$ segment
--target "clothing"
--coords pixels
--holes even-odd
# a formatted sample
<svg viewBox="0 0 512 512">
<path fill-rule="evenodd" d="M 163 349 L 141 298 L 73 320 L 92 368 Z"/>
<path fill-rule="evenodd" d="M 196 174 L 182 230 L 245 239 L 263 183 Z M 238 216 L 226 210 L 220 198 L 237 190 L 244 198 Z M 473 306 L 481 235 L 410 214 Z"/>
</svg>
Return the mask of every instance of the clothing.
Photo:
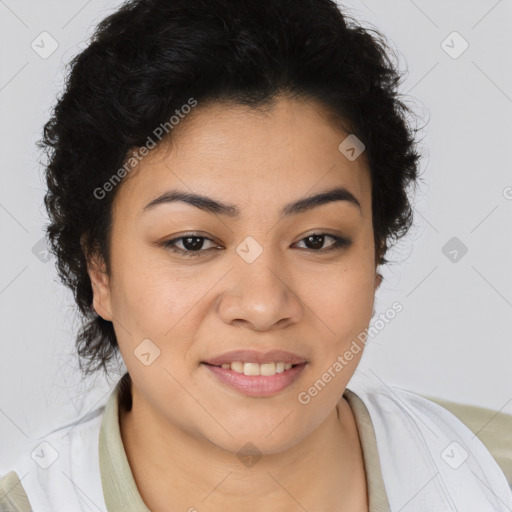
<svg viewBox="0 0 512 512">
<path fill-rule="evenodd" d="M 476 406 L 447 401 L 436 397 L 424 396 L 428 399 L 438 404 L 447 409 L 468 427 L 481 440 L 497 462 L 507 479 L 509 485 L 512 489 L 512 415 L 503 412 L 504 407 L 499 411 Z"/>
<path fill-rule="evenodd" d="M 433 402 L 407 391 L 386 385 L 378 379 L 356 372 L 344 394 L 353 412 L 360 437 L 367 479 L 370 512 L 442 512 L 447 511 L 470 512 L 510 512 L 512 508 L 512 493 L 500 468 L 479 439 L 452 414 Z M 121 393 L 126 382 L 123 377 L 117 383 L 106 403 L 71 424 L 65 425 L 30 443 L 30 449 L 0 481 L 0 512 L 145 512 L 149 510 L 140 496 L 126 456 L 119 428 L 119 403 L 124 399 Z M 43 463 L 44 470 L 35 460 Z"/>
</svg>

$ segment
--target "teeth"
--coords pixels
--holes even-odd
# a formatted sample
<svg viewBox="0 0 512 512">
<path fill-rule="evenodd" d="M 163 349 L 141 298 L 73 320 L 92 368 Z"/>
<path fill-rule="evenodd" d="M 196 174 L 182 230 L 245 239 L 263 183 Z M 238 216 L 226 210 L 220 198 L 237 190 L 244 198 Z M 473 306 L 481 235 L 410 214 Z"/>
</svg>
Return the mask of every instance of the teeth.
<svg viewBox="0 0 512 512">
<path fill-rule="evenodd" d="M 230 365 L 231 370 L 235 371 L 239 373 L 244 373 L 244 364 L 241 362 L 232 362 Z"/>
<path fill-rule="evenodd" d="M 261 367 L 261 370 L 264 365 L 260 365 L 256 363 L 244 363 L 243 368 L 243 373 L 246 375 L 260 375 L 260 369 Z"/>
<path fill-rule="evenodd" d="M 291 363 L 275 362 L 261 364 L 255 363 L 245 363 L 238 361 L 230 363 L 225 363 L 220 366 L 225 369 L 230 369 L 238 373 L 242 373 L 246 375 L 256 375 L 271 376 L 277 373 L 281 373 L 286 370 L 290 369 L 293 365 Z"/>
</svg>

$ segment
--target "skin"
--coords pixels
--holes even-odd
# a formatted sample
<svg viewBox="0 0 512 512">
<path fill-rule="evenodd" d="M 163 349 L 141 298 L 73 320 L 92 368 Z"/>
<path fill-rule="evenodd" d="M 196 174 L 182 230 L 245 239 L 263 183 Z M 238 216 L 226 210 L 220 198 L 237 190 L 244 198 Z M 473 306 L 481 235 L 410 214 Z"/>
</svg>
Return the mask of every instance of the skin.
<svg viewBox="0 0 512 512">
<path fill-rule="evenodd" d="M 115 193 L 111 247 L 112 274 L 108 277 L 100 257 L 91 257 L 89 264 L 96 313 L 113 322 L 123 360 L 132 378 L 133 410 L 120 409 L 120 426 L 126 453 L 141 496 L 151 511 L 183 510 L 296 511 L 300 505 L 307 510 L 368 511 L 367 486 L 360 442 L 352 411 L 342 395 L 362 356 L 362 350 L 305 406 L 296 399 L 299 393 L 310 388 L 368 326 L 381 276 L 377 273 L 372 223 L 370 174 L 363 155 L 351 162 L 337 148 L 347 135 L 330 123 L 319 105 L 311 100 L 282 98 L 265 114 L 240 106 L 221 104 L 198 105 L 172 132 L 172 146 L 164 142 L 148 154 Z M 222 384 L 200 361 L 236 348 L 283 349 L 300 354 L 309 361 L 299 380 L 273 397 L 249 397 Z M 145 204 L 172 188 L 197 193 L 237 206 L 243 214 L 239 219 L 209 213 L 183 202 L 158 205 L 142 214 Z M 361 209 L 345 201 L 335 201 L 281 220 L 278 213 L 285 204 L 336 186 L 344 186 L 360 201 Z M 173 252 L 161 243 L 191 233 L 205 238 L 200 256 L 190 257 Z M 235 250 L 250 235 L 264 249 L 260 256 L 250 265 Z M 146 367 L 133 352 L 147 337 L 160 349 L 160 355 Z M 327 237 L 309 245 L 306 236 L 324 232 L 349 238 L 352 245 L 323 253 L 335 240 Z M 251 468 L 243 464 L 235 454 L 250 441 L 263 455 Z M 182 239 L 176 247 L 192 252 Z"/>
</svg>

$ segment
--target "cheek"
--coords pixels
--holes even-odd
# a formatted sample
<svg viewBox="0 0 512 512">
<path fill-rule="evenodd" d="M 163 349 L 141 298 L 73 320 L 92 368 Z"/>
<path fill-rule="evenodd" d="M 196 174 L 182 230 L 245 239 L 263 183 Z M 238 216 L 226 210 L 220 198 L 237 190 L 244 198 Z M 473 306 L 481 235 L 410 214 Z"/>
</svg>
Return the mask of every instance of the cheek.
<svg viewBox="0 0 512 512">
<path fill-rule="evenodd" d="M 118 291 L 117 298 L 118 302 L 121 306 L 122 315 L 130 327 L 130 331 L 138 337 L 143 336 L 158 339 L 171 335 L 173 331 L 179 330 L 179 326 L 174 327 L 186 314 L 190 310 L 193 299 L 190 289 L 184 288 L 165 275 L 149 275 L 141 272 L 127 278 Z"/>
<path fill-rule="evenodd" d="M 180 298 L 183 294 L 183 290 L 178 290 L 179 281 L 164 257 L 159 253 L 159 249 L 152 248 L 140 242 L 129 243 L 128 241 L 119 246 L 117 253 L 116 281 L 117 297 L 130 311 L 158 311 L 162 308 L 174 307 L 180 303 Z"/>
<path fill-rule="evenodd" d="M 144 252 L 131 249 L 117 252 L 123 257 L 118 256 L 114 267 L 112 286 L 112 307 L 114 318 L 118 320 L 118 337 L 131 345 L 136 345 L 146 338 L 157 340 L 175 324 L 175 317 L 186 314 L 186 300 L 183 294 L 183 290 L 178 290 L 171 278 L 165 270 L 157 268 L 153 262 L 144 258 Z"/>
<path fill-rule="evenodd" d="M 187 371 L 185 365 L 176 366 L 175 362 L 185 358 L 190 340 L 190 334 L 193 330 L 190 324 L 191 297 L 186 296 L 187 291 L 186 287 L 181 288 L 162 272 L 155 271 L 147 266 L 141 266 L 138 272 L 127 273 L 119 279 L 115 295 L 117 324 L 115 328 L 121 354 L 129 372 L 133 374 L 133 379 L 147 389 L 149 395 L 165 385 L 168 393 L 173 389 L 169 384 L 171 378 L 162 369 L 172 369 L 172 374 L 180 380 L 184 379 L 183 375 Z"/>
<path fill-rule="evenodd" d="M 311 282 L 308 287 L 310 291 L 305 295 L 308 299 L 308 305 L 316 317 L 323 321 L 326 333 L 330 330 L 335 334 L 337 339 L 343 338 L 357 330 L 366 328 L 372 316 L 375 290 L 374 285 L 374 273 L 361 266 L 345 265 L 336 271 L 332 271 L 320 279 L 316 276 Z"/>
<path fill-rule="evenodd" d="M 208 303 L 204 298 L 218 279 L 217 274 L 209 278 L 196 274 L 187 274 L 168 264 L 166 259 L 150 257 L 145 260 L 143 254 L 138 258 L 134 251 L 124 262 L 123 271 L 118 273 L 115 288 L 116 317 L 119 321 L 116 330 L 122 354 L 128 368 L 140 372 L 140 362 L 135 358 L 139 345 L 148 338 L 158 348 L 154 351 L 159 354 L 153 365 L 143 368 L 144 374 L 152 374 L 153 369 L 163 366 L 170 368 L 175 367 L 175 361 L 186 359 L 199 320 L 205 313 L 204 309 Z M 186 369 L 181 367 L 173 370 L 180 373 Z"/>
</svg>

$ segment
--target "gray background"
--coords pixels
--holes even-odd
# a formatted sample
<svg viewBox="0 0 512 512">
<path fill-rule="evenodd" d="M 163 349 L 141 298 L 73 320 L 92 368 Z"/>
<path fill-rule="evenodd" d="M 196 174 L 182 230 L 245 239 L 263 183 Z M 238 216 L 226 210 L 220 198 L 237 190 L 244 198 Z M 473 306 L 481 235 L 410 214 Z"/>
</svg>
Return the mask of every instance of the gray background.
<svg viewBox="0 0 512 512">
<path fill-rule="evenodd" d="M 416 220 L 410 233 L 389 256 L 395 263 L 382 270 L 385 279 L 376 297 L 376 318 L 398 300 L 405 309 L 372 339 L 359 368 L 387 382 L 416 392 L 512 413 L 512 337 L 510 323 L 512 316 L 512 176 L 509 153 L 512 141 L 511 0 L 449 1 L 369 0 L 342 3 L 362 24 L 382 31 L 399 54 L 402 69 L 409 69 L 401 89 L 414 97 L 413 109 L 428 123 L 422 134 L 424 186 L 420 186 L 415 197 Z M 78 325 L 71 294 L 57 280 L 53 258 L 46 262 L 41 240 L 47 219 L 42 201 L 45 189 L 35 144 L 63 83 L 64 66 L 91 34 L 94 26 L 121 2 L 89 1 L 0 0 L 0 127 L 2 144 L 0 182 L 0 225 L 1 231 L 0 304 L 1 353 L 0 366 L 0 470 L 5 470 L 24 442 L 104 403 L 118 377 L 81 380 L 74 351 L 74 338 Z M 40 34 L 46 30 L 58 44 L 56 51 L 45 59 L 38 53 L 51 50 L 51 40 Z M 451 34 L 456 30 L 470 46 L 459 56 L 464 40 Z"/>
</svg>

